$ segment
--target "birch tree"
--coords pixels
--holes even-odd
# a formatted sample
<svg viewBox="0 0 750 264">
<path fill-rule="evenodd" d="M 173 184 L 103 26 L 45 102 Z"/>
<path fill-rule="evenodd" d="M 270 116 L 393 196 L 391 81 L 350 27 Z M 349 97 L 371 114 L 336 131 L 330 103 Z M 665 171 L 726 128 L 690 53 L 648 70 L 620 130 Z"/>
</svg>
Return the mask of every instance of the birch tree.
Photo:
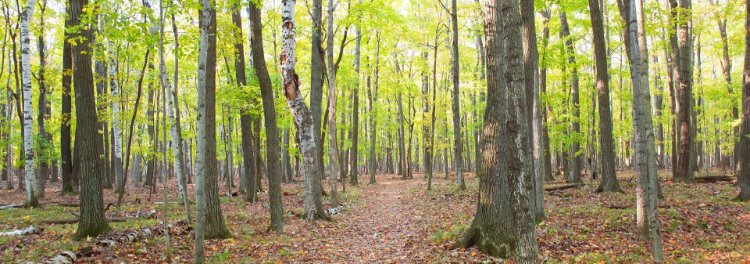
<svg viewBox="0 0 750 264">
<path fill-rule="evenodd" d="M 31 66 L 31 36 L 29 23 L 33 16 L 36 0 L 27 0 L 27 5 L 21 14 L 20 23 L 21 33 L 20 37 L 21 43 L 21 67 L 23 98 L 23 140 L 25 164 L 26 200 L 25 207 L 39 207 L 39 187 L 37 184 L 37 178 L 35 174 L 35 165 L 33 127 L 32 91 Z"/>
<path fill-rule="evenodd" d="M 323 207 L 322 203 L 320 187 L 316 180 L 318 174 L 315 157 L 316 157 L 316 147 L 312 116 L 299 89 L 300 84 L 298 76 L 295 71 L 296 55 L 296 29 L 294 11 L 295 0 L 282 0 L 282 47 L 280 57 L 280 61 L 282 69 L 282 84 L 283 92 L 292 115 L 299 134 L 299 143 L 303 161 L 303 168 L 305 192 L 304 207 L 305 218 L 309 221 L 328 217 Z"/>
</svg>

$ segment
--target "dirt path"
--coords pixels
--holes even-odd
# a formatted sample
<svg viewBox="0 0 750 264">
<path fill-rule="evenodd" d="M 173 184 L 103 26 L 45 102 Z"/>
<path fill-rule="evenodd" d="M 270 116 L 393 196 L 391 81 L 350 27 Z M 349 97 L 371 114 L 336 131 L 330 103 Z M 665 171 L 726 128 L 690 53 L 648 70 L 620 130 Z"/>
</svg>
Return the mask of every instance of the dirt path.
<svg viewBox="0 0 750 264">
<path fill-rule="evenodd" d="M 332 230 L 334 234 L 319 237 L 324 240 L 324 248 L 311 252 L 309 260 L 314 261 L 334 261 L 352 263 L 393 263 L 412 262 L 429 258 L 431 250 L 428 231 L 429 224 L 425 222 L 424 212 L 417 203 L 419 193 L 414 191 L 419 186 L 425 186 L 421 180 L 399 180 L 396 175 L 380 176 L 377 185 L 360 187 L 361 197 L 357 203 L 350 205 L 344 213 L 334 217 L 336 228 Z"/>
</svg>

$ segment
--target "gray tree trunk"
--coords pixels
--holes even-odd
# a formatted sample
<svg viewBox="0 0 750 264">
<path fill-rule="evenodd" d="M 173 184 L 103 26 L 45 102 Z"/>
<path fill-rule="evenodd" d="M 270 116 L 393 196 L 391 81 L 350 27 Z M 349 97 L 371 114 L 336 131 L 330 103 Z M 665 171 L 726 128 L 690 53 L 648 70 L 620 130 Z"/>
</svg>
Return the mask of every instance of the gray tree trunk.
<svg viewBox="0 0 750 264">
<path fill-rule="evenodd" d="M 743 74 L 742 99 L 742 113 L 741 134 L 744 135 L 750 134 L 750 1 L 747 1 L 745 7 L 747 12 L 745 20 L 745 52 Z M 746 201 L 750 200 L 750 137 L 742 136 L 736 148 L 738 151 L 738 165 L 739 171 L 737 184 L 739 191 L 736 199 L 742 201 Z"/>
<path fill-rule="evenodd" d="M 570 155 L 571 171 L 569 177 L 565 179 L 571 183 L 581 183 L 582 156 L 578 153 L 580 149 L 577 137 L 580 133 L 579 86 L 578 68 L 575 53 L 576 49 L 571 36 L 566 13 L 561 11 L 560 15 L 561 25 L 561 33 L 563 38 L 565 38 L 564 42 L 567 55 L 567 64 L 571 66 L 572 68 L 570 75 L 570 89 L 572 116 L 571 128 L 572 130 L 573 141 Z"/>
<path fill-rule="evenodd" d="M 543 156 L 546 151 L 543 147 L 544 143 L 542 117 L 541 110 L 542 112 L 541 99 L 538 86 L 539 78 L 539 57 L 537 43 L 535 23 L 534 4 L 534 0 L 521 0 L 521 9 L 523 36 L 524 62 L 526 66 L 524 70 L 525 84 L 527 103 L 528 108 L 527 113 L 529 114 L 528 123 L 532 137 L 533 162 L 532 167 L 534 176 L 532 177 L 533 191 L 533 199 L 534 217 L 537 222 L 541 222 L 544 217 L 544 208 L 543 201 L 544 191 L 543 187 L 544 179 L 544 169 Z"/>
<path fill-rule="evenodd" d="M 333 0 L 328 0 L 328 13 L 327 42 L 326 46 L 328 67 L 328 83 L 329 87 L 328 102 L 328 117 L 329 151 L 330 173 L 329 181 L 331 197 L 331 203 L 333 207 L 337 207 L 338 203 L 336 182 L 338 181 L 337 176 L 340 172 L 340 159 L 338 149 L 336 124 L 337 120 L 336 109 L 337 100 L 336 85 L 336 68 L 334 65 L 334 39 L 335 35 L 334 24 L 334 13 L 336 6 Z"/>
<path fill-rule="evenodd" d="M 451 65 L 453 90 L 452 91 L 452 104 L 455 151 L 454 157 L 457 183 L 460 190 L 465 190 L 466 186 L 463 174 L 463 157 L 462 159 L 463 144 L 461 134 L 461 127 L 460 107 L 459 103 L 460 99 L 459 86 L 460 81 L 459 74 L 460 70 L 459 65 L 458 31 L 457 8 L 456 0 L 451 0 L 451 25 L 452 29 L 451 36 Z"/>
</svg>

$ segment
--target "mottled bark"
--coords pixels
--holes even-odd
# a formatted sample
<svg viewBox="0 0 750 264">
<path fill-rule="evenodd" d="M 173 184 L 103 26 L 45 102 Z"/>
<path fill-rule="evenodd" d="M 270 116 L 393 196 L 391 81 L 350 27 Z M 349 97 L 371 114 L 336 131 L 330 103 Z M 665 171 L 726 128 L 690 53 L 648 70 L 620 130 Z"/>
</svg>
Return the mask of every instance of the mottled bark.
<svg viewBox="0 0 750 264">
<path fill-rule="evenodd" d="M 282 72 L 283 92 L 299 133 L 299 143 L 304 164 L 305 192 L 304 204 L 305 218 L 310 221 L 322 218 L 328 218 L 322 204 L 320 185 L 316 179 L 318 179 L 318 168 L 316 160 L 316 149 L 314 127 L 312 115 L 309 110 L 299 89 L 300 83 L 294 67 L 296 62 L 296 34 L 294 14 L 294 10 L 295 0 L 282 0 L 282 51 L 280 56 L 280 60 L 282 67 Z"/>
<path fill-rule="evenodd" d="M 21 76 L 23 100 L 23 145 L 24 149 L 26 192 L 26 196 L 25 207 L 39 207 L 39 186 L 37 182 L 34 147 L 33 128 L 32 86 L 31 71 L 31 44 L 30 21 L 33 17 L 36 0 L 28 0 L 24 9 L 20 16 L 21 63 Z"/>
</svg>

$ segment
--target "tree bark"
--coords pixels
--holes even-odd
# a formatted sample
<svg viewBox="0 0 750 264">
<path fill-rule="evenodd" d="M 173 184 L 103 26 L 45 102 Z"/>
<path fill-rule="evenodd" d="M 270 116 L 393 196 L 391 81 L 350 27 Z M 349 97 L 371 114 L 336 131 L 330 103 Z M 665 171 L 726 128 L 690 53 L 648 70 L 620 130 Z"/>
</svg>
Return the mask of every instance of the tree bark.
<svg viewBox="0 0 750 264">
<path fill-rule="evenodd" d="M 270 203 L 271 219 L 270 229 L 279 233 L 283 233 L 283 210 L 281 196 L 281 172 L 279 134 L 277 125 L 272 83 L 268 73 L 264 57 L 261 16 L 260 9 L 251 1 L 249 11 L 251 20 L 250 24 L 251 32 L 251 53 L 253 57 L 253 65 L 260 85 L 263 104 L 263 109 L 266 132 L 266 155 L 268 171 L 268 179 Z"/>
<path fill-rule="evenodd" d="M 374 74 L 375 79 L 374 81 L 374 85 L 368 89 L 368 101 L 370 113 L 370 121 L 369 128 L 370 132 L 369 134 L 370 138 L 369 147 L 370 145 L 369 166 L 368 170 L 369 176 L 369 180 L 368 184 L 376 184 L 376 179 L 375 175 L 377 170 L 376 155 L 377 135 L 376 137 L 377 125 L 377 115 L 374 109 L 376 101 L 377 103 L 378 91 L 379 67 L 380 36 L 380 33 L 376 33 L 375 67 Z"/>
<path fill-rule="evenodd" d="M 687 182 L 693 177 L 691 153 L 693 146 L 691 111 L 692 107 L 692 67 L 691 63 L 692 51 L 692 39 L 690 25 L 691 16 L 689 11 L 692 7 L 692 0 L 667 0 L 670 8 L 670 27 L 674 26 L 676 29 L 676 41 L 670 41 L 672 49 L 673 56 L 677 59 L 673 62 L 676 68 L 674 74 L 676 95 L 675 106 L 676 124 L 675 129 L 678 130 L 679 142 L 676 161 L 673 171 L 673 180 L 680 182 Z"/>
<path fill-rule="evenodd" d="M 581 183 L 581 174 L 582 158 L 579 153 L 580 149 L 579 144 L 578 137 L 580 133 L 580 125 L 579 121 L 580 117 L 579 100 L 579 84 L 578 69 L 575 52 L 575 47 L 571 36 L 566 13 L 562 11 L 560 15 L 561 25 L 561 34 L 564 39 L 565 51 L 567 55 L 567 64 L 571 66 L 572 68 L 569 78 L 570 78 L 570 90 L 572 115 L 571 132 L 573 138 L 571 151 L 568 155 L 572 156 L 571 161 L 571 171 L 569 176 L 566 180 L 570 183 Z"/>
<path fill-rule="evenodd" d="M 336 184 L 337 180 L 337 176 L 340 172 L 339 155 L 337 141 L 336 125 L 337 120 L 336 109 L 337 100 L 336 85 L 336 69 L 334 61 L 334 39 L 335 35 L 334 24 L 334 11 L 336 7 L 333 0 L 328 0 L 328 13 L 327 42 L 326 47 L 328 67 L 328 83 L 329 87 L 328 102 L 328 116 L 329 152 L 330 172 L 329 181 L 332 207 L 338 207 L 337 189 Z"/>
<path fill-rule="evenodd" d="M 543 147 L 544 143 L 542 116 L 541 96 L 539 90 L 539 53 L 538 53 L 533 0 L 521 0 L 521 14 L 523 34 L 523 50 L 525 69 L 524 68 L 525 87 L 527 102 L 528 125 L 530 129 L 533 154 L 532 167 L 533 175 L 532 179 L 533 191 L 532 195 L 533 199 L 534 217 L 537 222 L 541 222 L 544 217 L 544 207 L 543 203 L 544 189 L 543 185 L 544 181 L 544 166 L 543 157 L 546 151 Z"/>
<path fill-rule="evenodd" d="M 99 169 L 101 165 L 99 144 L 101 139 L 98 134 L 93 74 L 92 73 L 90 41 L 94 39 L 91 27 L 83 26 L 80 32 L 76 33 L 75 37 L 83 37 L 81 41 L 71 49 L 73 65 L 76 65 L 73 75 L 75 88 L 77 125 L 76 130 L 76 151 L 79 156 L 76 167 L 81 179 L 80 205 L 80 216 L 75 238 L 77 240 L 94 237 L 111 229 L 110 228 L 105 217 L 101 187 L 101 180 L 106 172 Z M 88 5 L 88 0 L 69 0 L 70 8 L 69 13 L 72 27 L 81 27 L 84 6 Z"/>
<path fill-rule="evenodd" d="M 653 259 L 655 263 L 663 263 L 663 256 L 657 211 L 658 195 L 657 185 L 658 179 L 656 161 L 653 125 L 650 108 L 651 97 L 649 88 L 648 67 L 643 64 L 644 60 L 641 52 L 647 50 L 645 39 L 637 36 L 645 33 L 645 28 L 643 22 L 643 9 L 641 0 L 620 0 L 618 3 L 621 14 L 626 23 L 624 38 L 630 64 L 634 98 L 633 105 L 634 133 L 636 148 L 636 167 L 638 178 L 636 193 L 638 234 L 644 237 L 651 236 Z"/>
<path fill-rule="evenodd" d="M 739 160 L 738 161 L 738 167 L 739 171 L 737 184 L 739 191 L 736 200 L 746 201 L 750 200 L 750 137 L 744 136 L 750 134 L 750 1 L 746 1 L 745 8 L 747 12 L 745 20 L 745 52 L 743 74 L 742 99 L 742 112 L 741 135 L 740 140 L 737 147 Z"/>
<path fill-rule="evenodd" d="M 299 89 L 299 78 L 295 71 L 294 65 L 296 62 L 296 34 L 294 14 L 294 10 L 295 0 L 282 0 L 282 36 L 283 40 L 282 49 L 280 60 L 282 67 L 282 73 L 283 91 L 299 133 L 299 143 L 304 162 L 305 194 L 304 204 L 305 218 L 309 221 L 328 217 L 323 207 L 322 203 L 320 185 L 316 179 L 318 179 L 318 168 L 316 160 L 316 149 L 314 127 L 312 115 L 306 105 L 303 97 Z"/>
<path fill-rule="evenodd" d="M 71 124 L 72 120 L 71 89 L 73 71 L 72 56 L 72 44 L 67 40 L 71 37 L 67 30 L 72 27 L 71 10 L 71 5 L 69 0 L 66 6 L 65 27 L 62 61 L 62 89 L 61 122 L 60 139 L 62 191 L 63 194 L 69 194 L 74 192 L 72 177 L 73 165 L 71 147 Z M 12 110 L 9 105 L 8 112 Z"/>
<path fill-rule="evenodd" d="M 39 203 L 38 199 L 40 193 L 35 172 L 36 167 L 35 160 L 33 130 L 32 82 L 31 75 L 31 44 L 30 21 L 33 17 L 36 0 L 27 0 L 27 5 L 20 15 L 21 31 L 20 35 L 21 45 L 21 70 L 23 97 L 23 140 L 25 164 L 26 198 L 25 207 L 38 207 Z"/>
<path fill-rule="evenodd" d="M 601 12 L 598 0 L 588 0 L 589 5 L 592 28 L 596 67 L 596 84 L 598 92 L 599 109 L 599 134 L 601 170 L 602 171 L 600 186 L 595 190 L 598 192 L 623 192 L 616 177 L 614 151 L 612 129 L 612 115 L 610 109 L 609 82 L 608 63 L 606 47 L 606 41 L 604 37 L 604 26 Z"/>
<path fill-rule="evenodd" d="M 463 157 L 462 159 L 463 144 L 461 134 L 461 127 L 460 106 L 459 102 L 460 100 L 459 85 L 460 81 L 459 74 L 459 50 L 458 46 L 459 42 L 458 33 L 457 7 L 456 0 L 451 0 L 451 13 L 450 11 L 452 32 L 451 37 L 451 60 L 452 82 L 453 87 L 452 94 L 452 104 L 455 151 L 454 157 L 457 183 L 460 190 L 465 190 L 466 186 L 463 174 Z"/>
</svg>

